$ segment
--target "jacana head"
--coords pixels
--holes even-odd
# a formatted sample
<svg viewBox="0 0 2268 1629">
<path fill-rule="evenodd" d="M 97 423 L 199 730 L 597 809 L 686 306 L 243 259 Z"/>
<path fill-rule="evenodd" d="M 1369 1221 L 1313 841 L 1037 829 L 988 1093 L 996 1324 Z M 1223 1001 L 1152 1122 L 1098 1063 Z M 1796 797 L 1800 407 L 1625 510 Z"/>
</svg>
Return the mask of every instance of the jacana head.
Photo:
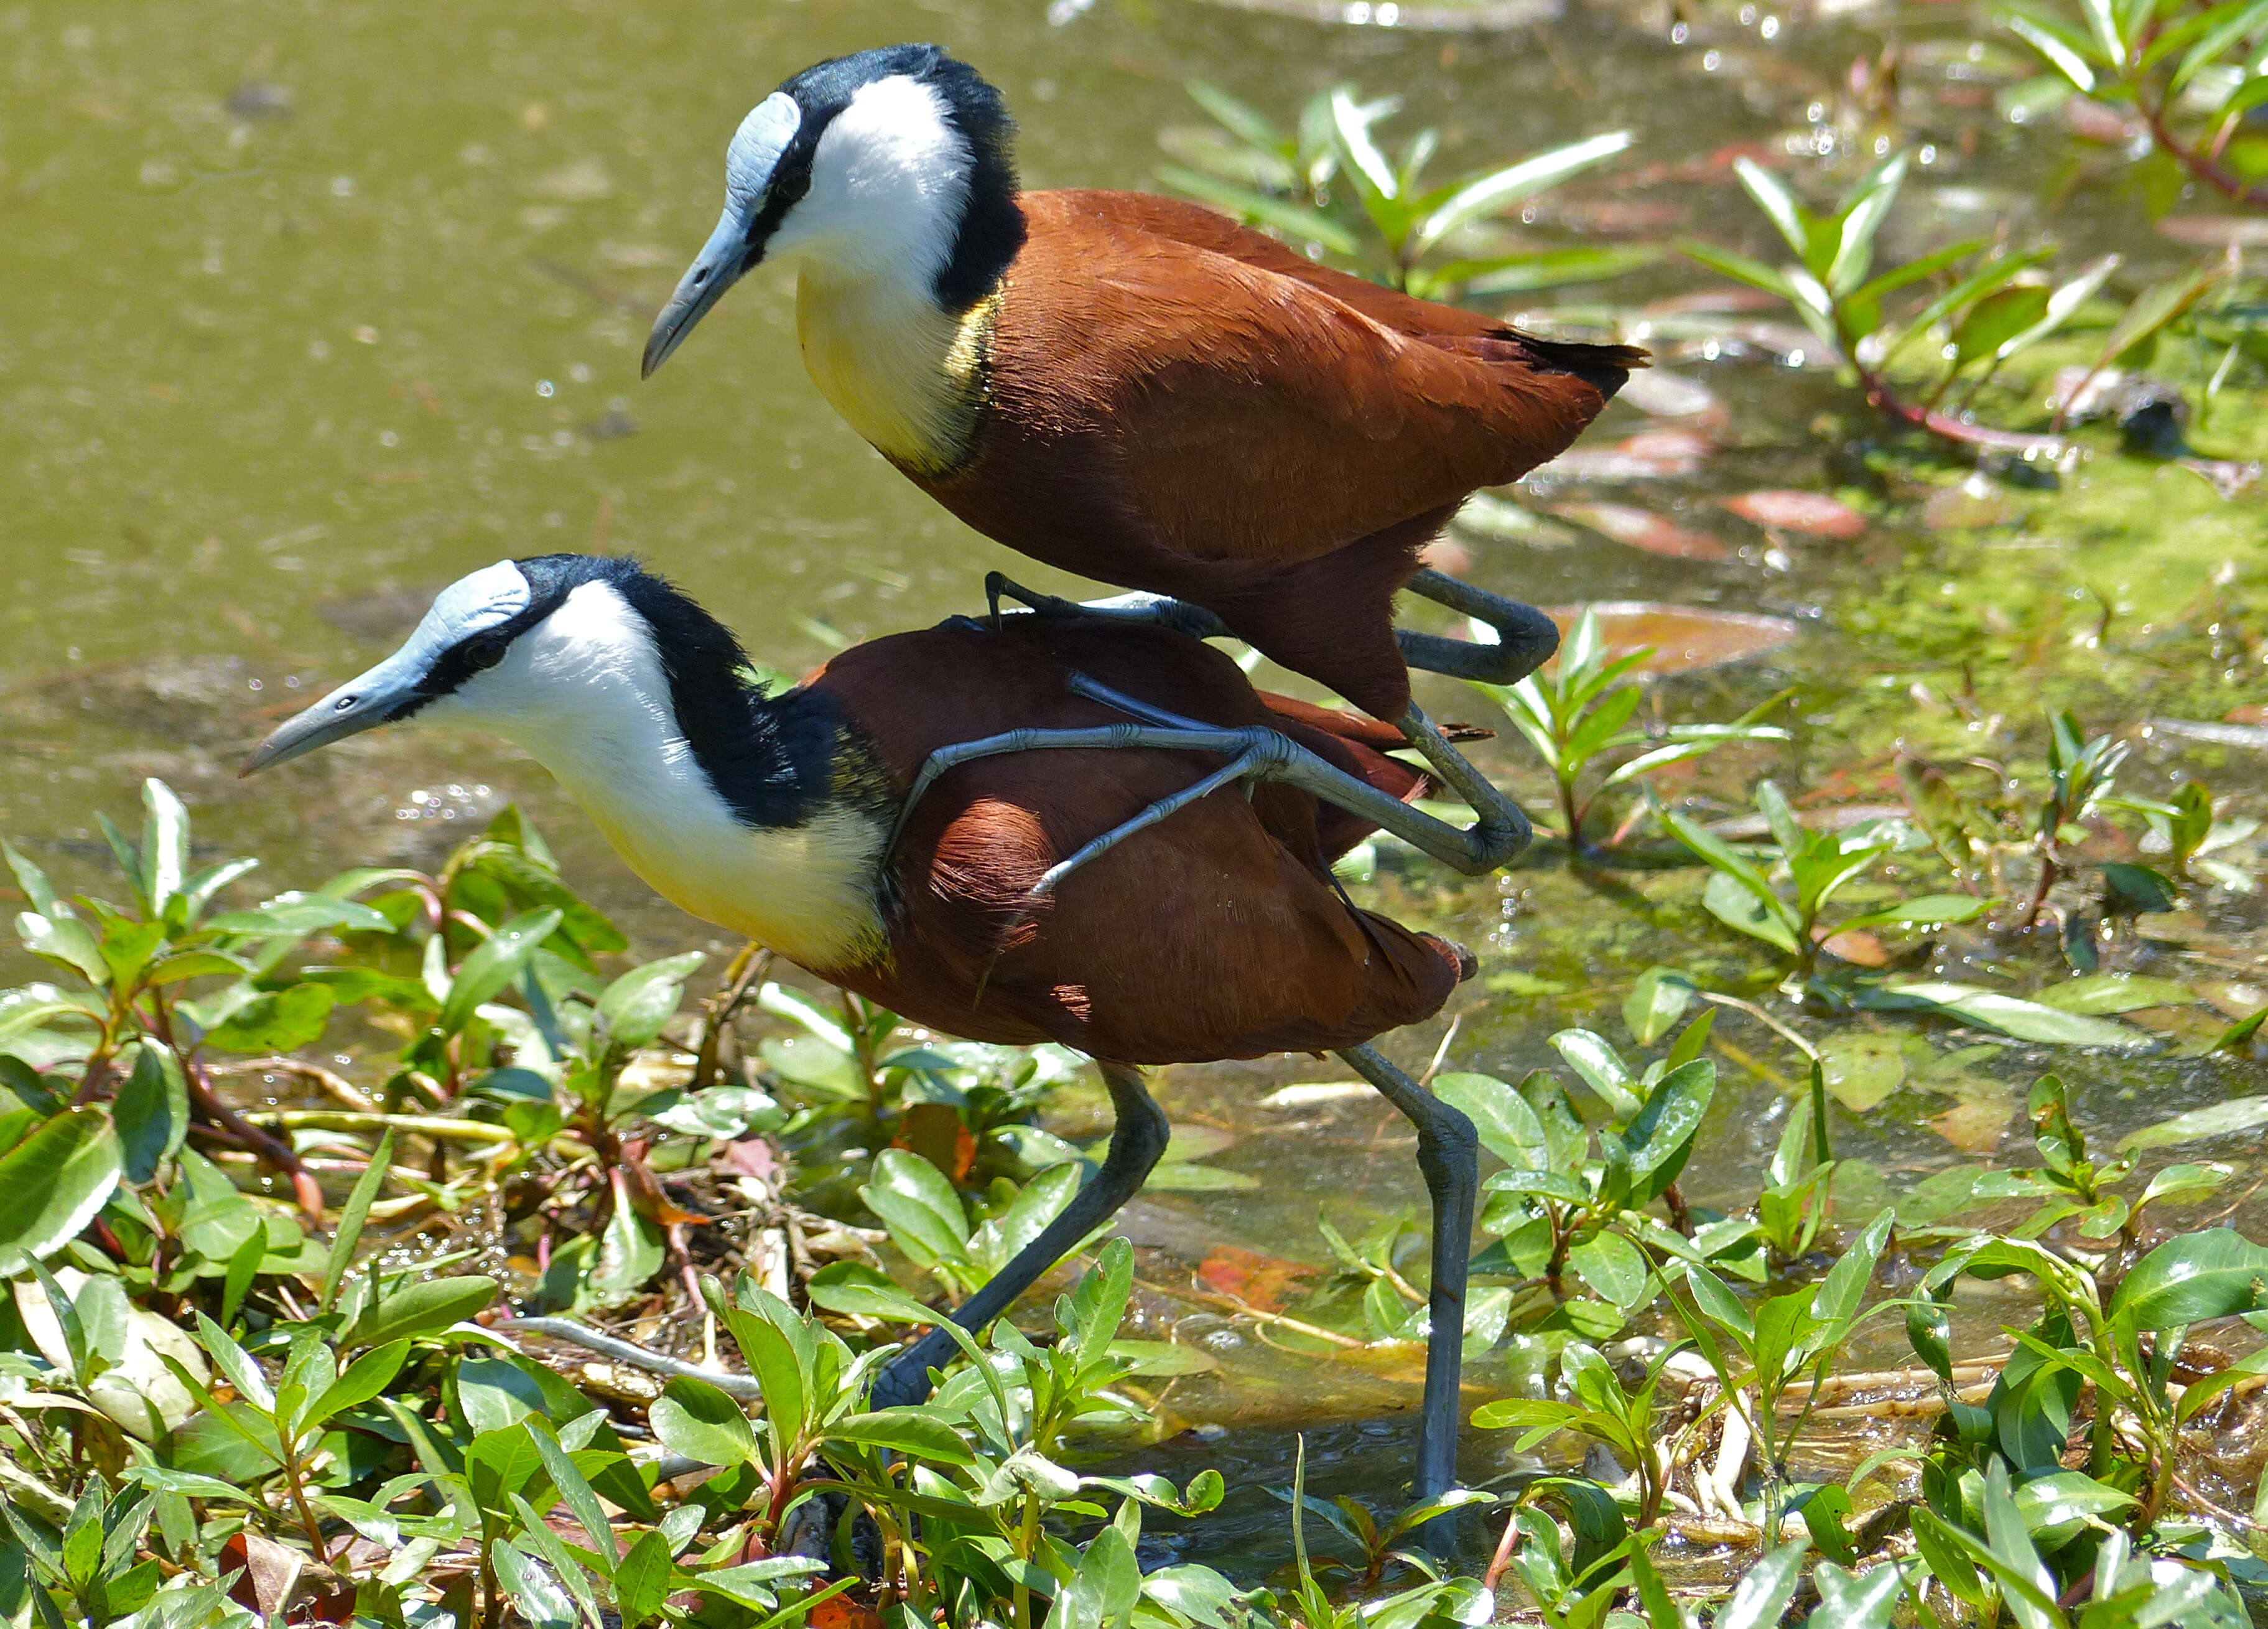
<svg viewBox="0 0 2268 1629">
<path fill-rule="evenodd" d="M 469 574 L 442 591 L 404 644 L 388 658 L 283 724 L 249 755 L 240 771 L 247 775 L 375 727 L 416 717 L 444 719 L 503 736 L 550 761 L 549 748 L 564 741 L 585 750 L 628 730 L 681 739 L 688 726 L 677 703 L 679 689 L 730 690 L 729 675 L 747 661 L 731 634 L 674 587 L 629 559 L 566 554 L 500 562 Z"/>
<path fill-rule="evenodd" d="M 1024 232 L 1011 152 L 1012 124 L 998 92 L 969 67 L 933 45 L 907 44 L 873 49 L 818 63 L 790 78 L 746 115 L 726 151 L 726 201 L 719 223 L 655 323 L 645 349 L 642 371 L 650 377 L 732 284 L 769 256 L 802 255 L 853 275 L 887 274 L 916 283 L 946 311 L 958 313 L 990 294 L 1022 244 Z"/>
</svg>

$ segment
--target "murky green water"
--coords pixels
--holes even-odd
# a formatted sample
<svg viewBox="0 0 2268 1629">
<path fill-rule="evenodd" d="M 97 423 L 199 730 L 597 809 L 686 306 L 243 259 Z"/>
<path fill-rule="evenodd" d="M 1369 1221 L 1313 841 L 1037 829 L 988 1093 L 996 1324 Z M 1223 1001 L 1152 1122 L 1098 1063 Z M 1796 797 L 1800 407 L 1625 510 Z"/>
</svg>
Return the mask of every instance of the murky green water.
<svg viewBox="0 0 2268 1629">
<path fill-rule="evenodd" d="M 1498 33 L 1336 26 L 1174 0 L 989 4 L 366 4 L 75 3 L 0 11 L 0 824 L 75 883 L 98 874 L 91 810 L 126 814 L 143 775 L 162 775 L 192 802 L 206 842 L 265 854 L 277 888 L 387 856 L 430 859 L 508 796 L 534 807 L 577 876 L 652 950 L 711 938 L 646 895 L 528 763 L 482 741 L 419 733 L 376 736 L 242 787 L 232 758 L 273 718 L 372 660 L 442 582 L 498 557 L 562 549 L 634 549 L 681 579 L 778 667 L 976 604 L 986 569 L 1061 586 L 958 526 L 887 468 L 817 398 L 794 351 L 788 274 L 754 275 L 652 385 L 636 379 L 645 324 L 714 218 L 723 144 L 745 108 L 786 73 L 819 56 L 902 37 L 937 38 L 978 63 L 1016 107 L 1033 184 L 1147 185 L 1160 127 L 1194 121 L 1179 80 L 1205 75 L 1275 112 L 1341 77 L 1402 94 L 1445 135 L 1440 173 L 1616 127 L 1640 132 L 1631 162 L 1558 195 L 1525 231 L 1539 244 L 1705 235 L 1763 252 L 1762 226 L 1727 181 L 1735 150 L 1843 176 L 1881 139 L 1927 144 L 1897 254 L 2003 224 L 2127 251 L 2138 282 L 2193 253 L 2151 229 L 2139 185 L 2110 149 L 1999 118 L 1992 101 L 2015 60 L 1951 42 L 1971 24 L 1963 7 L 1692 7 L 1604 6 Z M 1557 548 L 1467 534 L 1465 571 L 1540 603 L 1647 599 L 1793 616 L 1802 633 L 1773 658 L 1664 682 L 1666 715 L 1720 719 L 1793 682 L 1793 746 L 1725 753 L 1675 789 L 1740 800 L 1758 772 L 1829 802 L 1895 802 L 1894 743 L 1953 759 L 2032 726 L 2043 697 L 2110 723 L 2220 720 L 2264 689 L 2260 500 L 2225 499 L 2194 472 L 2102 453 L 2061 480 L 2025 469 L 1953 495 L 1954 466 L 1867 453 L 1852 402 L 1778 312 L 1641 308 L 1719 286 L 1675 264 L 1565 297 L 1614 313 L 1715 405 L 1678 418 L 1617 403 L 1587 448 L 1663 427 L 1702 439 L 1681 456 L 1550 474 L 1541 500 L 1643 505 L 1714 545 L 1670 558 L 1572 533 Z M 1653 962 L 1702 968 L 1754 992 L 1759 961 L 1697 910 L 1690 872 L 1568 877 L 1549 860 L 1479 883 L 1388 858 L 1372 897 L 1481 948 L 1484 977 L 1460 996 L 1455 1065 L 1517 1078 L 1568 1023 L 1609 1029 L 1630 978 Z M 1991 1150 L 2034 1072 L 2060 1066 L 2088 1122 L 2108 1134 L 2264 1085 L 2256 1065 L 2191 1057 L 2205 1028 L 2268 997 L 2257 903 L 2220 901 L 2202 953 L 2128 936 L 2105 964 L 2190 980 L 2213 1004 L 2165 1020 L 2178 1044 L 2135 1060 L 1992 1046 L 1920 1020 L 1839 1020 L 1912 1038 L 1906 1085 L 1866 1117 L 1837 1111 L 1837 1136 L 1892 1184 Z M 1419 1199 L 1401 1125 L 1370 1104 L 1293 1115 L 1254 1106 L 1265 1087 L 1336 1072 L 1289 1064 L 1176 1073 L 1162 1091 L 1176 1117 L 1237 1134 L 1218 1161 L 1264 1179 L 1252 1194 L 1158 1198 L 1141 1220 L 1187 1261 L 1217 1241 L 1316 1260 L 1316 1192 L 1356 1221 Z M 1273 1360 L 1211 1408 L 1249 1426 L 1211 1455 L 1281 1480 L 1290 1425 L 1414 1402 L 1414 1380 Z M 1727 1021 L 1726 1081 L 1691 1185 L 1705 1201 L 1742 1198 L 1777 1135 L 1793 1058 L 1760 1030 Z M 2268 756 L 2243 726 L 2216 742 L 2161 728 L 2140 742 L 2131 788 L 2161 792 L 2185 771 L 2257 797 Z M 1756 487 L 1838 491 L 1871 518 L 1855 540 L 1763 531 L 1718 502 Z M 1401 1474 L 1402 1417 L 1331 1428 L 1322 1480 L 1381 1493 Z M 2255 373 L 2242 372 L 2196 448 L 2233 460 L 2268 452 Z M 1956 933 L 1934 970 L 2041 977 L 2048 965 Z M 1848 69 L 1893 40 L 1905 51 L 1895 110 L 1853 94 Z M 1484 720 L 1485 704 L 1444 685 L 1425 694 L 1437 713 Z M 1502 741 L 1479 756 L 1537 793 L 1531 764 Z M 2183 379 L 2214 359 L 2167 355 L 2161 369 Z M 1440 1027 L 1393 1045 L 1422 1064 Z"/>
</svg>

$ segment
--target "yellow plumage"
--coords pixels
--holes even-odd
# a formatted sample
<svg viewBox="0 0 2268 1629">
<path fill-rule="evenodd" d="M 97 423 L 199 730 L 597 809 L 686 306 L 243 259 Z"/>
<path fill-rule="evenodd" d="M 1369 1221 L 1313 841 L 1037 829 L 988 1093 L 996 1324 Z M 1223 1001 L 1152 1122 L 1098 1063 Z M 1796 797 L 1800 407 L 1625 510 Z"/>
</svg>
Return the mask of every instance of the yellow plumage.
<svg viewBox="0 0 2268 1629">
<path fill-rule="evenodd" d="M 807 369 L 823 396 L 869 442 L 909 472 L 933 478 L 951 474 L 969 455 L 984 399 L 986 354 L 999 295 L 996 293 L 958 315 L 942 311 L 926 291 L 895 279 L 844 276 L 807 262 L 799 276 L 798 330 Z"/>
</svg>

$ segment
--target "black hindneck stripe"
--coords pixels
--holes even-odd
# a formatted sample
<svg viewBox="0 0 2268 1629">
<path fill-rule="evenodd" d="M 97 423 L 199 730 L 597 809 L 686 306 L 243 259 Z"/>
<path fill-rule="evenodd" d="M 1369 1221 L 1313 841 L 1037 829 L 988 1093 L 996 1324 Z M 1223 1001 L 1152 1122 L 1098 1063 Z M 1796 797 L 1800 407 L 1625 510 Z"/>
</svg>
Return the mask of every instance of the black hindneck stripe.
<svg viewBox="0 0 2268 1629">
<path fill-rule="evenodd" d="M 614 588 L 646 623 L 669 687 L 671 706 L 696 763 L 740 822 L 761 830 L 805 824 L 831 800 L 836 720 L 829 699 L 799 689 L 772 697 L 749 681 L 747 657 L 731 631 L 671 584 L 627 558 L 565 555 L 518 562 L 537 591 L 537 600 L 554 607 L 574 587 L 594 581 Z"/>
</svg>

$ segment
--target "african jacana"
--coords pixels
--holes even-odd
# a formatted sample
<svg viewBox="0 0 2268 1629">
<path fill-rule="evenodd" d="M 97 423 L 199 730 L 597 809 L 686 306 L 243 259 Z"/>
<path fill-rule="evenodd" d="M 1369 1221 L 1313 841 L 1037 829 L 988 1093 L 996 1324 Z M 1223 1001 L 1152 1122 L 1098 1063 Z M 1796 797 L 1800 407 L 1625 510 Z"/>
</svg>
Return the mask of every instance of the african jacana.
<svg viewBox="0 0 2268 1629">
<path fill-rule="evenodd" d="M 1499 865 L 1527 841 L 1525 818 L 1441 739 L 1412 703 L 1407 665 L 1512 683 L 1550 656 L 1557 635 L 1541 614 L 1418 567 L 1418 552 L 1476 487 L 1511 482 L 1565 448 L 1645 358 L 1634 349 L 1543 340 L 1480 314 L 1411 298 L 1331 269 L 1198 206 L 1145 194 L 1090 190 L 1020 192 L 1010 151 L 1012 123 L 998 90 L 936 46 L 899 45 L 824 62 L 792 77 L 748 114 L 729 145 L 723 217 L 653 327 L 643 363 L 651 375 L 734 281 L 768 256 L 799 259 L 798 320 L 805 362 L 823 396 L 886 457 L 965 522 L 1010 547 L 1062 568 L 1201 608 L 1177 626 L 1232 633 L 1382 719 L 1394 720 L 1482 820 L 1447 859 L 1475 873 Z M 1395 632 L 1392 599 L 1403 586 L 1498 623 L 1495 647 Z"/>
<path fill-rule="evenodd" d="M 1434 1216 L 1431 1342 L 1415 1485 L 1424 1498 L 1453 1482 L 1462 1311 L 1477 1169 L 1474 1128 L 1364 1043 L 1436 1013 L 1470 964 L 1454 947 L 1347 903 L 1327 866 L 1374 824 L 1397 822 L 1422 778 L 1365 743 L 1392 732 L 1344 713 L 1262 697 L 1226 655 L 1164 629 L 1018 615 L 993 628 L 961 620 L 876 640 L 840 654 L 798 689 L 765 694 L 733 635 L 685 595 L 628 560 L 560 554 L 490 565 L 446 588 L 400 651 L 280 726 L 246 760 L 246 774 L 413 714 L 483 728 L 520 745 L 551 771 L 640 876 L 679 906 L 934 1029 L 1012 1045 L 1055 1040 L 1098 1060 L 1118 1116 L 1105 1161 L 1069 1207 L 954 1316 L 978 1329 L 1136 1192 L 1166 1147 L 1167 1127 L 1138 1066 L 1334 1050 L 1414 1122 Z M 1035 886 L 1091 837 L 1186 785 L 1192 755 L 1266 754 L 1250 795 L 1201 796 L 1167 822 L 1136 830 L 1049 889 Z M 1020 732 L 1089 732 L 1107 751 L 1015 751 L 953 765 L 944 749 Z M 918 1402 L 950 1341 L 935 1331 L 892 1364 L 878 1395 Z M 925 770 L 931 788 L 898 823 Z"/>
</svg>

